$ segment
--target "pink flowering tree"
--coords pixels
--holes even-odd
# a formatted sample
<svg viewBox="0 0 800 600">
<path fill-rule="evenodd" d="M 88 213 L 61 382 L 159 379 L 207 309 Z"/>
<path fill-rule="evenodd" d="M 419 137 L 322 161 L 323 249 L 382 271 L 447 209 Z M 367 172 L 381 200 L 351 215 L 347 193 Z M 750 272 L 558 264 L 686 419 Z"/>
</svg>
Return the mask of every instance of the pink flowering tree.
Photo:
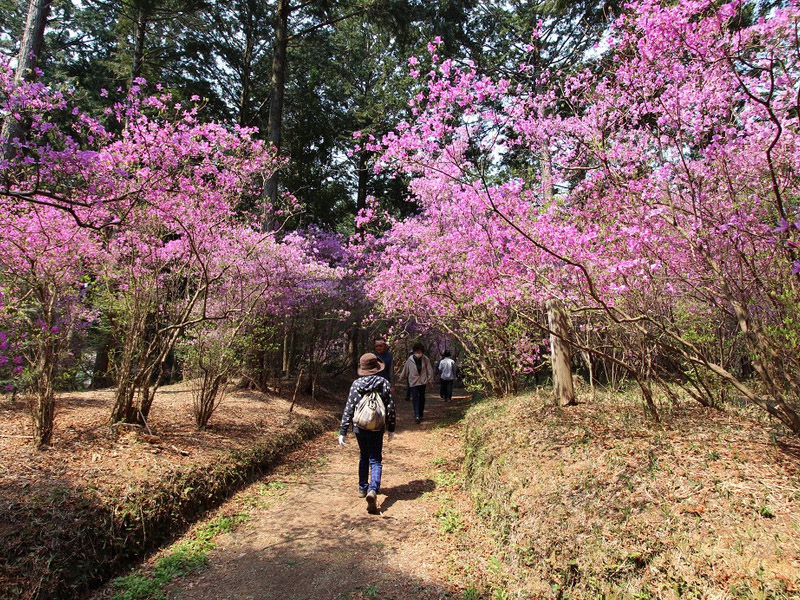
<svg viewBox="0 0 800 600">
<path fill-rule="evenodd" d="M 19 124 L 3 131 L 27 132 L 23 138 L 0 139 L 0 144 L 6 151 L 0 162 L 0 293 L 3 299 L 0 314 L 0 364 L 7 388 L 25 390 L 30 400 L 34 427 L 34 442 L 40 446 L 49 443 L 53 433 L 55 409 L 55 380 L 69 351 L 68 346 L 72 337 L 83 329 L 94 314 L 85 301 L 86 284 L 98 265 L 99 243 L 91 228 L 81 227 L 83 218 L 90 218 L 97 209 L 69 190 L 82 189 L 97 153 L 86 146 L 103 144 L 108 138 L 100 124 L 69 106 L 67 95 L 40 84 L 14 80 L 12 69 L 4 61 L 0 66 L 0 115 Z"/>
<path fill-rule="evenodd" d="M 551 333 L 541 319 L 544 302 L 555 297 L 603 336 L 592 340 L 570 336 L 571 345 L 627 370 L 639 383 L 650 411 L 657 416 L 650 385 L 659 384 L 669 393 L 677 381 L 704 403 L 712 403 L 720 391 L 732 390 L 770 413 L 792 430 L 800 433 L 797 331 L 798 149 L 798 8 L 789 5 L 752 24 L 745 23 L 746 3 L 689 2 L 671 7 L 645 0 L 631 5 L 612 27 L 600 68 L 551 81 L 541 78 L 532 89 L 479 76 L 474 69 L 436 58 L 419 93 L 411 101 L 414 118 L 371 147 L 383 153 L 382 166 L 412 173 L 421 214 L 389 231 L 387 239 L 399 256 L 384 279 L 386 309 L 435 316 L 454 304 L 478 312 L 501 306 L 544 334 Z M 415 249 L 402 252 L 404 238 Z"/>
<path fill-rule="evenodd" d="M 316 328 L 313 319 L 326 319 L 326 299 L 338 291 L 338 284 L 346 267 L 340 264 L 332 264 L 323 256 L 319 256 L 310 240 L 298 234 L 279 235 L 275 232 L 263 233 L 248 229 L 240 229 L 236 235 L 228 236 L 238 244 L 218 259 L 230 262 L 230 267 L 204 308 L 205 318 L 187 330 L 187 335 L 180 343 L 184 374 L 190 380 L 194 396 L 194 413 L 196 425 L 203 429 L 223 399 L 231 377 L 246 366 L 245 359 L 254 340 L 253 331 L 268 322 L 284 327 L 293 320 L 307 317 L 307 312 L 313 312 L 311 328 Z M 314 341 L 319 345 L 324 336 L 315 336 Z"/>
<path fill-rule="evenodd" d="M 49 444 L 53 433 L 55 410 L 55 389 L 59 368 L 70 355 L 70 340 L 85 328 L 93 314 L 85 304 L 86 278 L 98 261 L 98 247 L 88 231 L 80 228 L 63 212 L 44 206 L 16 206 L 0 203 L 0 283 L 4 301 L 0 322 L 3 326 L 0 336 L 0 360 L 14 366 L 8 377 L 14 380 L 10 385 L 29 389 L 34 428 L 34 442 L 39 446 Z"/>
<path fill-rule="evenodd" d="M 118 181 L 125 199 L 125 214 L 114 215 L 120 223 L 106 245 L 111 258 L 102 277 L 114 302 L 115 313 L 112 318 L 122 342 L 121 358 L 117 366 L 119 383 L 111 421 L 146 421 L 165 361 L 187 328 L 209 319 L 208 305 L 242 257 L 240 237 L 255 227 L 255 222 L 242 226 L 235 206 L 245 198 L 257 197 L 262 181 L 275 167 L 275 160 L 264 144 L 254 139 L 251 131 L 197 122 L 195 106 L 185 111 L 164 95 L 140 99 L 135 96 L 126 104 L 114 107 L 113 116 L 122 129 L 116 140 L 104 148 L 103 156 L 125 172 Z"/>
<path fill-rule="evenodd" d="M 50 337 L 73 326 L 65 309 L 51 319 L 52 307 L 68 306 L 82 276 L 91 279 L 118 336 L 119 360 L 116 366 L 119 384 L 111 421 L 146 421 L 163 362 L 187 327 L 207 319 L 207 304 L 233 264 L 218 257 L 234 256 L 241 228 L 254 228 L 235 208 L 259 195 L 262 182 L 276 166 L 272 153 L 249 130 L 198 122 L 198 106 L 175 104 L 168 94 L 143 95 L 138 81 L 127 100 L 106 109 L 106 125 L 70 106 L 69 96 L 36 83 L 14 82 L 9 67 L 0 68 L 0 98 L 5 116 L 23 123 L 24 137 L 0 141 L 11 150 L 0 164 L 0 200 L 3 204 L 3 239 L 12 242 L 3 246 L 4 278 L 16 283 L 4 285 L 4 323 L 14 325 L 8 315 L 24 300 L 38 299 L 41 327 Z M 49 295 L 36 294 L 35 281 L 16 276 L 29 263 L 35 267 L 50 264 L 63 280 L 47 288 Z M 40 367 L 29 367 L 33 380 L 49 389 Z M 20 331 L 9 328 L 3 339 L 20 339 Z M 39 355 L 26 361 L 29 366 L 43 361 Z"/>
</svg>

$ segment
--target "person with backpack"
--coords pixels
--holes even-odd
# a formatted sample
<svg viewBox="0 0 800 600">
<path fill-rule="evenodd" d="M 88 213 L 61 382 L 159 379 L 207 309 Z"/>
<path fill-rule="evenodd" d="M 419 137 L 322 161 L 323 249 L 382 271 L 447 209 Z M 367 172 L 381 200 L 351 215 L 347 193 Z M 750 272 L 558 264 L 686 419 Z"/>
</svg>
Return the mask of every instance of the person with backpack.
<svg viewBox="0 0 800 600">
<path fill-rule="evenodd" d="M 396 421 L 395 407 L 389 381 L 378 374 L 385 368 L 385 364 L 374 354 L 366 353 L 360 357 L 358 371 L 359 378 L 353 381 L 341 421 L 339 435 L 339 444 L 344 447 L 348 428 L 351 424 L 359 446 L 360 454 L 358 469 L 358 496 L 366 499 L 368 513 L 379 514 L 377 506 L 377 496 L 380 490 L 382 471 L 382 453 L 384 433 L 388 430 L 388 442 L 393 440 Z"/>
<path fill-rule="evenodd" d="M 420 343 L 415 343 L 412 348 L 413 353 L 405 363 L 399 376 L 400 380 L 408 379 L 415 418 L 415 421 L 418 425 L 422 420 L 424 416 L 426 386 L 433 383 L 434 379 L 433 369 L 430 361 L 428 357 L 424 355 L 424 345 Z"/>
<path fill-rule="evenodd" d="M 452 401 L 452 397 L 454 382 L 456 375 L 456 362 L 451 358 L 451 354 L 449 350 L 445 350 L 442 354 L 442 358 L 438 364 L 438 370 L 440 378 L 440 398 L 446 402 Z"/>
</svg>

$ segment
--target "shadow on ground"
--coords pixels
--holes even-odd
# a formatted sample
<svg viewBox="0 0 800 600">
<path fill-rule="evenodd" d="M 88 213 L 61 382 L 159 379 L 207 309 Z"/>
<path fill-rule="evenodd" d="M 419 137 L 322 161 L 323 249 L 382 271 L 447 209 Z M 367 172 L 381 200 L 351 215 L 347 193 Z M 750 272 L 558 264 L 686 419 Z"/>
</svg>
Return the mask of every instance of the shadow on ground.
<svg viewBox="0 0 800 600">
<path fill-rule="evenodd" d="M 350 516 L 341 519 L 323 534 L 317 527 L 293 528 L 292 534 L 244 549 L 237 555 L 216 563 L 211 569 L 193 578 L 191 582 L 175 582 L 183 590 L 173 589 L 167 597 L 182 600 L 358 600 L 364 598 L 378 598 L 382 600 L 418 600 L 454 599 L 461 596 L 445 583 L 427 578 L 422 574 L 402 572 L 391 558 L 392 551 L 399 542 L 394 533 L 383 529 L 384 518 Z M 420 556 L 420 564 L 426 557 Z"/>
<path fill-rule="evenodd" d="M 379 507 L 381 512 L 388 512 L 392 505 L 399 501 L 409 501 L 417 499 L 425 493 L 433 491 L 436 486 L 435 482 L 429 478 L 424 480 L 416 480 L 400 485 L 382 488 L 381 493 L 387 496 Z"/>
</svg>

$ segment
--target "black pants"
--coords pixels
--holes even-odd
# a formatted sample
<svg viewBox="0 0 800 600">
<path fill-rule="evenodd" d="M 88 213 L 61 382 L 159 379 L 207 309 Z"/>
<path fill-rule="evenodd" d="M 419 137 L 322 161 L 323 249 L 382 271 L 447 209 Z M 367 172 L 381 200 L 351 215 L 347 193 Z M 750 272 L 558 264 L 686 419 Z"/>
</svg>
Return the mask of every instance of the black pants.
<svg viewBox="0 0 800 600">
<path fill-rule="evenodd" d="M 411 391 L 412 401 L 415 418 L 420 420 L 423 418 L 425 405 L 425 395 L 426 385 L 419 386 L 412 386 Z"/>
<path fill-rule="evenodd" d="M 444 400 L 448 401 L 452 400 L 452 394 L 453 390 L 454 380 L 450 380 L 442 379 L 440 387 L 440 397 Z"/>
</svg>

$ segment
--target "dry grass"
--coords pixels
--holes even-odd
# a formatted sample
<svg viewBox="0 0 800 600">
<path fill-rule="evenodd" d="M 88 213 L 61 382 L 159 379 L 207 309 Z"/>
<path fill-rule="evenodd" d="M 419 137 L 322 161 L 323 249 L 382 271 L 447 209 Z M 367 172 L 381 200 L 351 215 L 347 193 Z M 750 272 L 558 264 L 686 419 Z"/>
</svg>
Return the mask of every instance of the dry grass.
<svg viewBox="0 0 800 600">
<path fill-rule="evenodd" d="M 226 398 L 206 431 L 196 431 L 191 414 L 191 393 L 186 383 L 162 388 L 156 397 L 150 421 L 151 434 L 137 428 L 108 429 L 113 392 L 109 390 L 64 395 L 59 398 L 56 433 L 51 448 L 37 452 L 23 436 L 29 433 L 30 421 L 23 404 L 0 398 L 0 441 L 0 598 L 74 597 L 182 530 L 198 516 L 270 466 L 283 451 L 322 431 L 330 422 L 331 407 L 303 399 L 289 415 L 290 399 L 239 390 Z"/>
<path fill-rule="evenodd" d="M 800 598 L 800 446 L 797 439 L 781 439 L 770 426 L 733 411 L 721 412 L 689 404 L 669 407 L 663 425 L 644 421 L 637 400 L 618 395 L 601 397 L 593 402 L 566 409 L 554 409 L 544 394 L 485 401 L 470 411 L 466 419 L 464 476 L 470 500 L 458 507 L 463 528 L 452 540 L 456 554 L 450 560 L 461 581 L 473 581 L 488 598 L 693 598 L 721 599 Z"/>
<path fill-rule="evenodd" d="M 57 401 L 56 427 L 52 447 L 37 452 L 26 437 L 0 437 L 0 488 L 7 499 L 26 495 L 25 489 L 56 480 L 63 484 L 95 490 L 99 496 L 116 495 L 129 486 L 147 481 L 159 481 L 168 473 L 211 463 L 233 450 L 245 448 L 270 437 L 288 424 L 290 399 L 239 389 L 226 397 L 206 430 L 198 431 L 193 421 L 191 388 L 187 382 L 160 388 L 154 402 L 149 424 L 154 435 L 149 435 L 143 429 L 123 426 L 112 432 L 108 425 L 114 393 L 112 389 L 60 394 Z M 0 396 L 0 436 L 25 436 L 31 433 L 31 421 L 23 401 L 12 403 L 9 396 Z M 295 416 L 311 417 L 314 409 L 305 401 L 293 411 Z"/>
</svg>

